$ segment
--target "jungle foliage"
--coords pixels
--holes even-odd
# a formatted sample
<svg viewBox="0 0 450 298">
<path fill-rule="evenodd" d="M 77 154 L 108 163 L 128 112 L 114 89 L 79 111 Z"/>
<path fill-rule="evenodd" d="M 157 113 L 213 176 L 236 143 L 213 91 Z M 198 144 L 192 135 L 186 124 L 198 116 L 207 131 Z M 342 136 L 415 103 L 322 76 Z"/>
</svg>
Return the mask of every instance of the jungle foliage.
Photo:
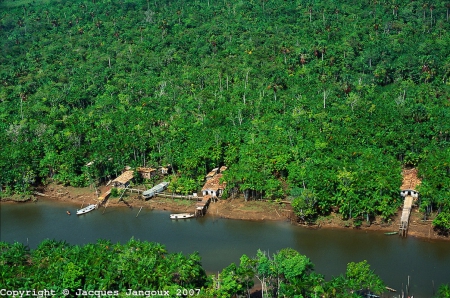
<svg viewBox="0 0 450 298">
<path fill-rule="evenodd" d="M 20 290 L 54 290 L 58 295 L 65 289 L 69 290 L 74 296 L 78 289 L 88 290 L 104 290 L 118 291 L 124 293 L 129 289 L 149 289 L 170 290 L 174 293 L 176 288 L 182 287 L 195 289 L 203 287 L 207 281 L 207 277 L 201 265 L 200 256 L 196 253 L 186 256 L 181 253 L 168 253 L 164 246 L 156 243 L 143 242 L 132 239 L 126 244 L 113 244 L 109 241 L 101 240 L 94 244 L 87 244 L 83 246 L 74 246 L 61 241 L 49 240 L 43 240 L 36 249 L 32 250 L 20 243 L 9 244 L 0 242 L 0 266 L 2 274 L 0 278 L 0 284 L 5 288 Z M 108 295 L 101 294 L 97 297 L 107 297 Z M 96 295 L 87 295 L 91 297 Z"/>
<path fill-rule="evenodd" d="M 242 192 L 249 199 L 278 199 L 295 192 L 300 215 L 307 221 L 336 209 L 346 219 L 371 220 L 376 214 L 388 219 L 402 203 L 399 194 L 402 167 L 417 166 L 422 179 L 422 209 L 427 213 L 442 212 L 435 225 L 445 230 L 449 229 L 450 159 L 450 29 L 448 1 L 366 1 L 260 0 L 238 1 L 221 0 L 123 1 L 0 1 L 0 162 L 0 192 L 27 192 L 31 186 L 51 180 L 76 186 L 103 181 L 118 174 L 126 166 L 171 165 L 181 184 L 176 189 L 191 190 L 211 168 L 226 164 L 229 168 L 224 176 L 231 193 Z"/>
<path fill-rule="evenodd" d="M 13 289 L 17 291 L 33 289 L 37 292 L 45 289 L 60 294 L 65 288 L 74 296 L 77 291 L 97 291 L 98 295 L 93 292 L 88 297 L 129 297 L 125 294 L 129 289 L 138 290 L 150 290 L 169 291 L 171 297 L 181 296 L 210 297 L 246 297 L 253 285 L 255 277 L 262 284 L 263 297 L 358 297 L 356 291 L 369 288 L 371 292 L 381 294 L 385 289 L 382 281 L 370 268 L 366 261 L 348 264 L 346 273 L 327 282 L 322 275 L 314 272 L 314 266 L 308 258 L 291 249 L 284 249 L 271 256 L 259 250 L 253 259 L 243 254 L 238 265 L 232 264 L 217 275 L 207 276 L 201 265 L 200 256 L 196 253 L 185 256 L 180 253 L 168 253 L 163 245 L 131 239 L 128 243 L 123 244 L 100 240 L 96 243 L 79 246 L 53 240 L 45 240 L 32 250 L 20 243 L 9 244 L 0 241 L 0 285 L 4 288 Z M 190 295 L 176 295 L 179 289 L 199 289 Z M 105 294 L 107 291 L 117 291 L 118 295 Z"/>
</svg>

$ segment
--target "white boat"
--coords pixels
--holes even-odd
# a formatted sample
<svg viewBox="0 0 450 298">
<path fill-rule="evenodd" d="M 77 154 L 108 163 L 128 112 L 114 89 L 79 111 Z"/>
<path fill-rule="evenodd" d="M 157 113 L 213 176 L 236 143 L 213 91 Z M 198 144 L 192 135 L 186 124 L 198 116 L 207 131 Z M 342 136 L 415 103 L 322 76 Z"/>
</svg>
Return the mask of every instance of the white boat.
<svg viewBox="0 0 450 298">
<path fill-rule="evenodd" d="M 96 209 L 97 205 L 95 204 L 91 204 L 84 208 L 77 210 L 77 215 L 79 215 L 87 213 L 95 209 Z"/>
<path fill-rule="evenodd" d="M 170 214 L 170 218 L 173 219 L 184 219 L 191 218 L 195 217 L 195 214 L 191 213 L 181 213 L 179 214 Z"/>
</svg>

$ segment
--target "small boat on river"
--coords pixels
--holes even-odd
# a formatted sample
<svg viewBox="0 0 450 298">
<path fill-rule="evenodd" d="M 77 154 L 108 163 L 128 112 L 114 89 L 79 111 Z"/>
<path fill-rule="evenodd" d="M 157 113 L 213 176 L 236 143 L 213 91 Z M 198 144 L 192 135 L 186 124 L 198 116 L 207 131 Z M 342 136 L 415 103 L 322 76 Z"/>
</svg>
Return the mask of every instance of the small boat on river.
<svg viewBox="0 0 450 298">
<path fill-rule="evenodd" d="M 66 213 L 69 215 L 71 215 L 70 211 L 67 210 Z"/>
<path fill-rule="evenodd" d="M 179 214 L 170 214 L 170 218 L 173 219 L 184 219 L 191 218 L 195 217 L 195 214 L 191 213 L 181 213 Z"/>
<path fill-rule="evenodd" d="M 394 235 L 398 234 L 398 231 L 392 231 L 394 232 L 389 232 L 383 233 L 386 235 Z"/>
<path fill-rule="evenodd" d="M 77 215 L 81 215 L 89 212 L 95 209 L 96 209 L 97 205 L 95 204 L 91 204 L 84 208 L 77 210 Z"/>
</svg>

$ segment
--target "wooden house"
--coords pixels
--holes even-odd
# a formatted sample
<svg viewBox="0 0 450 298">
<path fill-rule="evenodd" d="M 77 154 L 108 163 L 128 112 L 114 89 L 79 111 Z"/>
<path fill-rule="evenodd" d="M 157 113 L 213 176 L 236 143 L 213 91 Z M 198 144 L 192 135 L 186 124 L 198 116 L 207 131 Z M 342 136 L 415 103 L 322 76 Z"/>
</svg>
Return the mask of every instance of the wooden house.
<svg viewBox="0 0 450 298">
<path fill-rule="evenodd" d="M 421 181 L 418 176 L 418 170 L 414 168 L 410 169 L 403 169 L 402 172 L 403 179 L 402 184 L 400 188 L 400 194 L 402 197 L 411 196 L 416 200 L 417 200 L 419 196 L 419 192 L 415 189 L 421 184 Z"/>
<path fill-rule="evenodd" d="M 208 179 L 202 189 L 202 192 L 203 196 L 209 195 L 214 198 L 215 197 L 220 197 L 222 194 L 226 186 L 226 183 L 224 182 L 221 183 L 220 180 L 222 178 L 222 174 L 220 173 L 221 174 L 216 174 L 212 177 Z"/>
<path fill-rule="evenodd" d="M 162 175 L 166 175 L 169 174 L 169 168 L 167 167 L 160 167 L 159 170 Z"/>
<path fill-rule="evenodd" d="M 126 170 L 128 171 L 124 171 L 122 174 L 112 181 L 112 183 L 113 187 L 124 188 L 126 188 L 129 184 L 131 180 L 132 180 L 134 175 L 134 171 L 130 170 Z"/>
<path fill-rule="evenodd" d="M 141 176 L 142 178 L 146 179 L 150 179 L 155 176 L 157 176 L 157 169 L 151 168 L 142 167 L 138 167 L 137 170 L 137 171 Z"/>
</svg>

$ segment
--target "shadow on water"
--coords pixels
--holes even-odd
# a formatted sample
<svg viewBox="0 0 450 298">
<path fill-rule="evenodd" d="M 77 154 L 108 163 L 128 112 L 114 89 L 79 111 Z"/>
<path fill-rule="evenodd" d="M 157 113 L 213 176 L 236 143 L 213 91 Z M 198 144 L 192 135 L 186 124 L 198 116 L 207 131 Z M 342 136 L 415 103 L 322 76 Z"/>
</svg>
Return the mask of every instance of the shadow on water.
<svg viewBox="0 0 450 298">
<path fill-rule="evenodd" d="M 203 265 L 207 272 L 216 273 L 233 262 L 238 263 L 242 255 L 255 256 L 258 248 L 271 254 L 289 246 L 310 258 L 315 265 L 316 272 L 323 274 L 327 280 L 344 273 L 348 263 L 366 260 L 371 264 L 371 268 L 382 278 L 389 287 L 399 290 L 407 284 L 408 276 L 410 277 L 410 294 L 417 298 L 432 298 L 432 284 L 450 283 L 450 243 L 443 241 L 424 241 L 411 237 L 404 239 L 394 236 L 387 236 L 382 233 L 353 230 L 335 230 L 329 229 L 315 230 L 298 227 L 285 222 L 260 222 L 237 220 L 228 220 L 207 216 L 203 218 L 173 221 L 169 219 L 169 212 L 142 209 L 138 217 L 139 208 L 102 208 L 81 216 L 74 215 L 78 206 L 68 205 L 60 202 L 40 200 L 38 204 L 3 204 L 1 210 L 0 241 L 28 243 L 33 248 L 44 239 L 48 238 L 67 241 L 72 244 L 84 244 L 103 239 L 124 243 L 131 238 L 162 243 L 171 252 L 182 252 L 187 254 L 197 251 L 201 254 Z M 73 215 L 65 214 L 68 208 Z"/>
</svg>

